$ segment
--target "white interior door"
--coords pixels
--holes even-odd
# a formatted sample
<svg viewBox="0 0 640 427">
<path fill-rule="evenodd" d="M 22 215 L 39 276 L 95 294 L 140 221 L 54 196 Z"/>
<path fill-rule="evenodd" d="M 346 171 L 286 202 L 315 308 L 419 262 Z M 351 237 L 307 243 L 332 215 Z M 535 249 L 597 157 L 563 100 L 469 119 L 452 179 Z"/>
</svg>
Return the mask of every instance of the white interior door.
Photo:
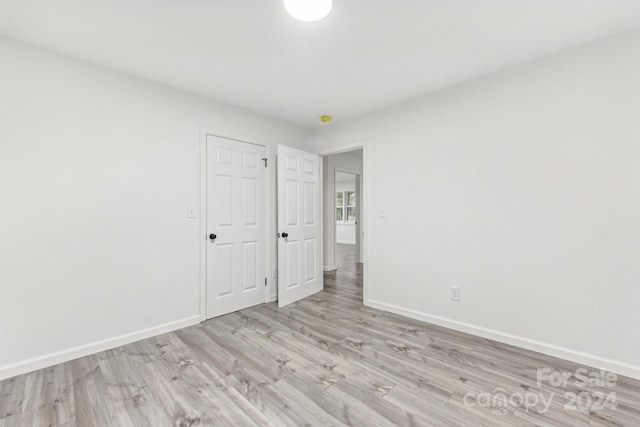
<svg viewBox="0 0 640 427">
<path fill-rule="evenodd" d="M 281 307 L 311 295 L 322 290 L 323 286 L 322 266 L 321 201 L 320 156 L 284 146 L 278 145 L 277 149 L 278 213 L 278 305 Z"/>
<path fill-rule="evenodd" d="M 266 151 L 265 147 L 209 135 L 207 139 L 207 254 L 207 318 L 215 317 L 265 302 L 265 277 L 266 231 L 265 165 Z"/>
</svg>

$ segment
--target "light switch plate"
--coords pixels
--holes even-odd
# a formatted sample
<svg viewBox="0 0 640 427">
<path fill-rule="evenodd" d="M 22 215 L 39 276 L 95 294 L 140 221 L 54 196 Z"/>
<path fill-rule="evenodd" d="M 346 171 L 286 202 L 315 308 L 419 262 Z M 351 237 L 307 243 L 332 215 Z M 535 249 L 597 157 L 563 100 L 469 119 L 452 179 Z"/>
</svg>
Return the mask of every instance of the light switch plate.
<svg viewBox="0 0 640 427">
<path fill-rule="evenodd" d="M 191 219 L 196 218 L 197 218 L 197 209 L 195 206 L 189 205 L 187 207 L 187 218 Z"/>
</svg>

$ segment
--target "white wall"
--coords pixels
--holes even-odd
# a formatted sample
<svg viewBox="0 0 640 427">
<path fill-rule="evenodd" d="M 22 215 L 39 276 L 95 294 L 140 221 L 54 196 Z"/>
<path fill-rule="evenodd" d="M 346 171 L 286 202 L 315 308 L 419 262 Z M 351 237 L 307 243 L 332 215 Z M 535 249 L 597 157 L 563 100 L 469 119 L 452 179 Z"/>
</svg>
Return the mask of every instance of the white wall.
<svg viewBox="0 0 640 427">
<path fill-rule="evenodd" d="M 636 30 L 486 77 L 313 133 L 313 141 L 318 150 L 366 139 L 368 184 L 367 237 L 368 299 L 366 304 L 640 378 L 640 248 L 640 48 L 640 30 Z M 449 287 L 461 287 L 461 302 L 449 301 Z M 386 209 L 386 219 L 377 215 L 381 208 Z"/>
<path fill-rule="evenodd" d="M 307 148 L 308 132 L 298 127 L 43 50 L 0 38 L 0 239 L 0 379 L 63 360 L 199 321 L 199 219 L 186 219 L 186 205 L 199 206 L 200 160 L 200 126 L 206 126 L 223 134 L 244 135 L 248 140 Z"/>
<path fill-rule="evenodd" d="M 332 270 L 336 268 L 335 255 L 336 232 L 335 209 L 335 194 L 336 190 L 335 175 L 336 169 L 342 171 L 349 172 L 362 175 L 362 157 L 347 153 L 330 155 L 323 158 L 323 162 L 324 214 L 323 228 L 324 250 L 324 264 L 323 268 L 326 270 Z"/>
<path fill-rule="evenodd" d="M 336 243 L 343 244 L 356 245 L 356 240 L 355 223 L 336 223 Z"/>
</svg>

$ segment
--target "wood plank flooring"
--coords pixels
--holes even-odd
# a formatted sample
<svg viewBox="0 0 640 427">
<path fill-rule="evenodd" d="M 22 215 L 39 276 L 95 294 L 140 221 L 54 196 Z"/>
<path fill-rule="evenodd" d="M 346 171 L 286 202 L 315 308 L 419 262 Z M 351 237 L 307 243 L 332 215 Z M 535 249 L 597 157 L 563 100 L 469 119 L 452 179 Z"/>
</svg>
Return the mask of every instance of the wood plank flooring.
<svg viewBox="0 0 640 427">
<path fill-rule="evenodd" d="M 342 260 L 337 271 L 325 274 L 325 291 L 281 310 L 273 303 L 234 313 L 191 327 L 0 382 L 0 427 L 27 426 L 288 426 L 344 425 L 367 426 L 474 426 L 479 425 L 640 426 L 640 381 L 619 377 L 615 387 L 575 386 L 573 377 L 568 387 L 553 387 L 549 383 L 537 384 L 536 369 L 545 367 L 557 372 L 575 372 L 579 365 L 362 306 L 362 267 L 355 264 L 354 246 L 340 245 L 337 258 Z M 564 406 L 572 400 L 565 393 L 574 393 L 585 401 L 597 402 L 599 394 L 616 393 L 617 409 L 600 410 L 592 405 L 570 410 Z M 533 396 L 551 400 L 549 410 L 544 412 L 544 401 L 533 402 Z M 528 408 L 520 401 L 527 398 L 531 404 Z"/>
</svg>

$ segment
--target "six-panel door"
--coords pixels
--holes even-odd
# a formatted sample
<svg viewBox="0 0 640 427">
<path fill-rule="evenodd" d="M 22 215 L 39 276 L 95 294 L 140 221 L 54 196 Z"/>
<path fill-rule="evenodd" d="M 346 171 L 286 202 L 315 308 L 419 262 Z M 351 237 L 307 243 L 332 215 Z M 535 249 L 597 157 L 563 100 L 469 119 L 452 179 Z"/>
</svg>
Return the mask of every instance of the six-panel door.
<svg viewBox="0 0 640 427">
<path fill-rule="evenodd" d="M 320 160 L 318 155 L 284 146 L 278 145 L 278 163 L 277 167 L 278 181 L 278 230 L 281 234 L 278 244 L 278 302 L 280 307 L 311 295 L 322 290 L 321 249 Z"/>
<path fill-rule="evenodd" d="M 265 147 L 209 135 L 207 139 L 207 276 L 207 318 L 215 317 L 265 302 L 265 226 L 266 210 L 265 187 L 265 164 L 263 160 L 266 156 Z"/>
</svg>

